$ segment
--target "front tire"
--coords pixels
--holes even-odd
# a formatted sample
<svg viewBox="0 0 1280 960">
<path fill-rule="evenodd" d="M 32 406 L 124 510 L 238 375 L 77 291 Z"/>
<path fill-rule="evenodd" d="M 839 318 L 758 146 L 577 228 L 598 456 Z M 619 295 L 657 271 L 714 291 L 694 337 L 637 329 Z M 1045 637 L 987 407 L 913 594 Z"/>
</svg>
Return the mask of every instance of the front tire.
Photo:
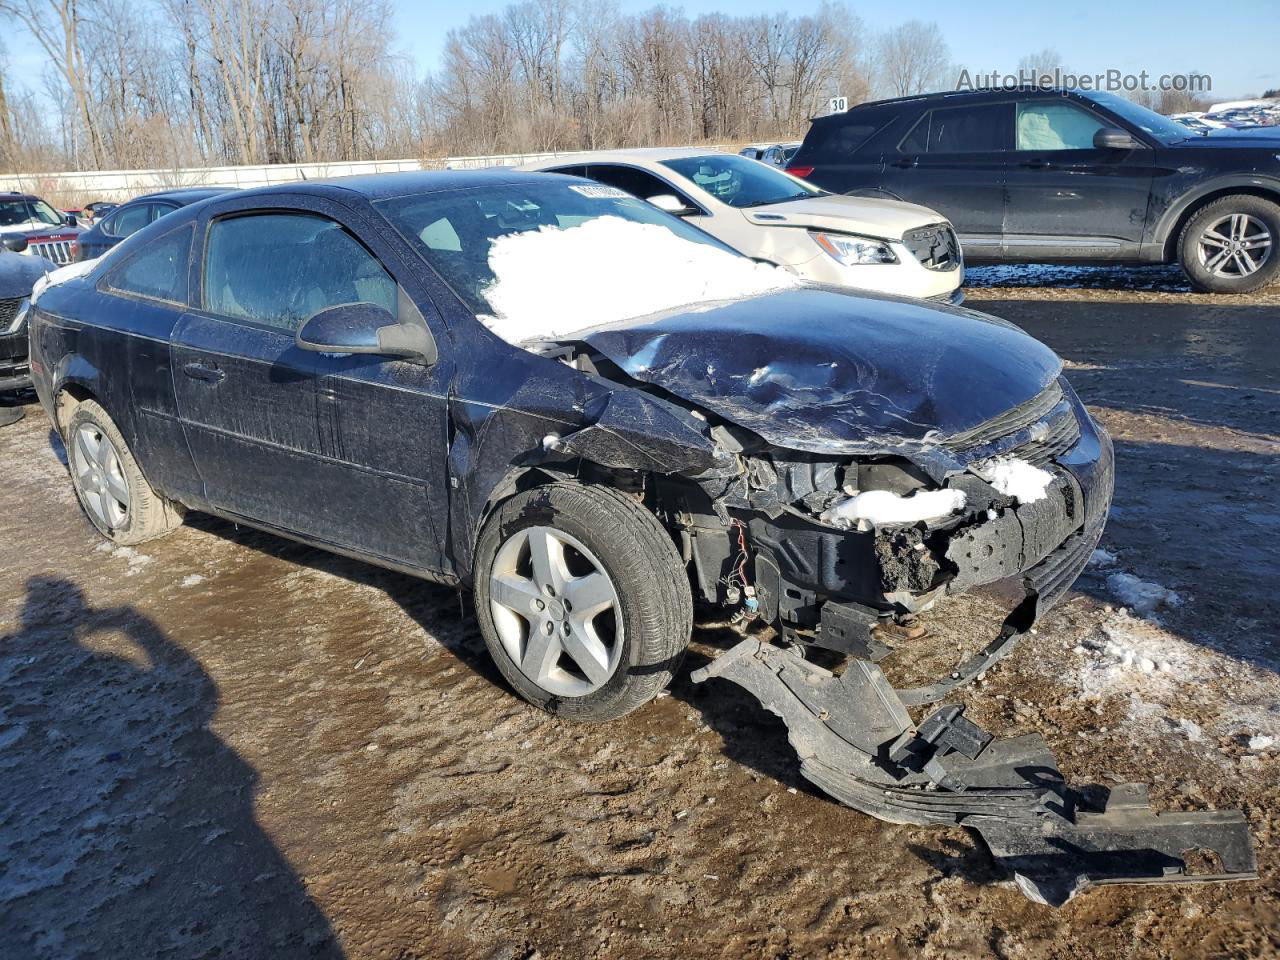
<svg viewBox="0 0 1280 960">
<path fill-rule="evenodd" d="M 1196 290 L 1214 293 L 1247 293 L 1261 288 L 1275 281 L 1280 274 L 1280 206 L 1267 200 L 1249 195 L 1233 195 L 1210 203 L 1191 217 L 1184 227 L 1179 240 L 1180 262 Z"/>
<path fill-rule="evenodd" d="M 177 509 L 154 490 L 143 475 L 118 428 L 103 408 L 96 401 L 86 400 L 77 405 L 66 427 L 64 439 L 74 489 L 88 519 L 105 538 L 121 545 L 134 545 L 162 536 L 181 524 L 181 517 Z"/>
<path fill-rule="evenodd" d="M 482 530 L 476 551 L 475 607 L 482 634 L 497 667 L 520 696 L 555 715 L 587 721 L 606 721 L 622 716 L 655 697 L 672 679 L 688 642 L 692 625 L 692 603 L 687 573 L 671 539 L 653 515 L 633 499 L 607 487 L 558 482 L 516 495 L 495 511 Z"/>
</svg>

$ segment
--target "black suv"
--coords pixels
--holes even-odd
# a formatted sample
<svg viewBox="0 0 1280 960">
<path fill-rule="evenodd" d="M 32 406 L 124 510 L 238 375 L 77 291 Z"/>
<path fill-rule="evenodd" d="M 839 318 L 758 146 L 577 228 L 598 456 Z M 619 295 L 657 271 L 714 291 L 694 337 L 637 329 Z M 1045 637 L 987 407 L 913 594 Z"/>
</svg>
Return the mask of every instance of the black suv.
<svg viewBox="0 0 1280 960">
<path fill-rule="evenodd" d="M 1035 88 L 934 94 L 861 104 L 845 113 L 816 119 L 787 170 L 832 192 L 906 200 L 936 209 L 956 225 L 969 261 L 1147 263 L 1180 262 L 1196 288 L 1213 292 L 1248 292 L 1274 281 L 1280 273 L 1280 142 L 1228 135 L 1206 137 L 1120 97 L 1107 93 Z"/>
</svg>

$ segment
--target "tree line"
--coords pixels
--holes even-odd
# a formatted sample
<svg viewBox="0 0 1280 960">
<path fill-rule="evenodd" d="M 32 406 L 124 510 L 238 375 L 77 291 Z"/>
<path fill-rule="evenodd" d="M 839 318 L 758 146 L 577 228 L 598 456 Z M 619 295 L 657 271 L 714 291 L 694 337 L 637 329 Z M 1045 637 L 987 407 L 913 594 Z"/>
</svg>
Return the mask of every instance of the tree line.
<svg viewBox="0 0 1280 960">
<path fill-rule="evenodd" d="M 807 14 L 687 16 L 678 8 L 660 6 L 632 15 L 590 0 L 522 0 L 449 32 L 438 67 L 422 76 L 396 47 L 392 10 L 386 0 L 0 0 L 0 37 L 24 31 L 46 59 L 35 90 L 17 84 L 0 48 L 0 170 L 163 168 L 552 151 L 640 145 L 798 138 L 834 94 L 856 103 L 873 95 L 905 95 L 951 87 L 957 73 L 938 25 L 914 20 L 882 32 L 870 29 L 842 3 L 830 2 Z M 1023 59 L 1060 60 L 1052 50 Z"/>
</svg>

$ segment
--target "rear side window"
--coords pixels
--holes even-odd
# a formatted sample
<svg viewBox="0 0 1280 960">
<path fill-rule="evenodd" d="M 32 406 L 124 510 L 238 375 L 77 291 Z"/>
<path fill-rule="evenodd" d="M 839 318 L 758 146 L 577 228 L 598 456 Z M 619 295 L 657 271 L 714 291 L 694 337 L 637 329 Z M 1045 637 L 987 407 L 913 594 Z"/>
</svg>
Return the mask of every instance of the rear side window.
<svg viewBox="0 0 1280 960">
<path fill-rule="evenodd" d="M 236 216 L 215 221 L 210 228 L 205 260 L 204 283 L 204 306 L 209 312 L 276 328 L 292 334 L 308 317 L 327 307 L 362 301 L 376 304 L 394 314 L 397 308 L 397 286 L 378 260 L 336 221 L 317 215 L 298 213 L 275 213 Z"/>
<path fill-rule="evenodd" d="M 141 229 L 152 221 L 153 207 L 149 204 L 140 204 L 116 212 L 104 225 L 104 231 L 115 237 L 124 238 L 129 236 Z"/>
<path fill-rule="evenodd" d="M 815 125 L 811 130 L 803 146 L 805 156 L 812 161 L 840 162 L 849 160 L 884 124 L 869 120 L 847 122 L 836 124 Z"/>
<path fill-rule="evenodd" d="M 1007 123 L 1011 110 L 1008 103 L 998 103 L 937 109 L 927 112 L 917 123 L 899 145 L 899 151 L 905 153 L 974 153 L 1008 151 L 1013 147 Z"/>
<path fill-rule="evenodd" d="M 136 296 L 181 304 L 186 304 L 188 293 L 188 265 L 192 236 L 192 228 L 183 228 L 150 242 L 107 276 L 106 286 L 111 290 Z"/>
<path fill-rule="evenodd" d="M 674 195 L 685 205 L 691 207 L 700 207 L 691 198 L 652 174 L 637 168 L 618 165 L 592 164 L 588 170 L 588 176 L 595 181 L 623 190 L 640 199 L 646 200 L 659 195 Z"/>
</svg>

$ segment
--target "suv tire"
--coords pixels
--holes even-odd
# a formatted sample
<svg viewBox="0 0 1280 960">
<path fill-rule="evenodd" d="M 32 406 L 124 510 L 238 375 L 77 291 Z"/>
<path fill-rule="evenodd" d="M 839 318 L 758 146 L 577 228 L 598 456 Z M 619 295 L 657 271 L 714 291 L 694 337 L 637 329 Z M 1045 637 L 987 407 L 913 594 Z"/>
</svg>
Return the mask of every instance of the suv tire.
<svg viewBox="0 0 1280 960">
<path fill-rule="evenodd" d="M 517 495 L 503 503 L 486 522 L 477 543 L 474 593 L 477 618 L 486 644 L 499 670 L 521 697 L 557 716 L 587 721 L 604 721 L 621 717 L 655 697 L 672 679 L 688 643 L 692 626 L 692 604 L 688 574 L 668 533 L 638 501 L 608 487 L 555 482 Z"/>
<path fill-rule="evenodd" d="M 1244 194 L 1225 197 L 1206 205 L 1186 222 L 1179 239 L 1179 256 L 1181 264 L 1196 290 L 1214 293 L 1247 293 L 1261 288 L 1275 281 L 1280 274 L 1280 205 L 1258 197 Z"/>
</svg>

